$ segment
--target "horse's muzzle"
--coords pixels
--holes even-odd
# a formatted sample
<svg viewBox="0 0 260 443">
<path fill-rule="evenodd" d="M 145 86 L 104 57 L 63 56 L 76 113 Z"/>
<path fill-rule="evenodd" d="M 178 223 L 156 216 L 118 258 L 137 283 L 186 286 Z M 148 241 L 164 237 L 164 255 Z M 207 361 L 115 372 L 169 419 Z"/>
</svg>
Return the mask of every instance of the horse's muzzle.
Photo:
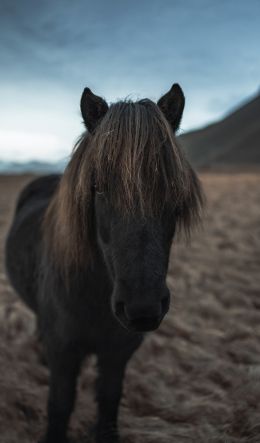
<svg viewBox="0 0 260 443">
<path fill-rule="evenodd" d="M 167 295 L 158 303 L 156 303 L 151 305 L 139 304 L 127 306 L 124 302 L 118 302 L 116 303 L 114 312 L 117 319 L 119 320 L 120 324 L 128 330 L 134 332 L 146 332 L 156 330 L 159 326 L 166 313 L 168 312 L 170 301 L 169 295 Z"/>
</svg>

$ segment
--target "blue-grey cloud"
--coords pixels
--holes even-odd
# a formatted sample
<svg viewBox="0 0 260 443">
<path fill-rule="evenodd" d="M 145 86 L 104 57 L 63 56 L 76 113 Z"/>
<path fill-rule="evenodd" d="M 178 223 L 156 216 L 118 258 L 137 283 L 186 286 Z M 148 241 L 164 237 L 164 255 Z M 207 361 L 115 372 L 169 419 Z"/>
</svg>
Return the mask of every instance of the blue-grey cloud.
<svg viewBox="0 0 260 443">
<path fill-rule="evenodd" d="M 49 112 L 53 119 L 63 118 L 67 129 L 69 120 L 73 121 L 77 118 L 79 95 L 86 84 L 111 101 L 129 94 L 156 99 L 175 81 L 181 82 L 187 96 L 187 112 L 182 124 L 184 128 L 198 125 L 220 116 L 245 96 L 254 92 L 258 88 L 260 67 L 259 52 L 260 31 L 258 25 L 260 6 L 259 0 L 247 2 L 240 0 L 200 0 L 196 1 L 150 0 L 98 0 L 94 1 L 46 0 L 39 2 L 32 0 L 0 0 L 0 49 L 1 59 L 0 82 L 0 95 L 5 98 L 5 107 L 21 113 L 23 108 L 30 108 L 36 120 Z M 15 115 L 9 117 L 16 121 Z"/>
</svg>

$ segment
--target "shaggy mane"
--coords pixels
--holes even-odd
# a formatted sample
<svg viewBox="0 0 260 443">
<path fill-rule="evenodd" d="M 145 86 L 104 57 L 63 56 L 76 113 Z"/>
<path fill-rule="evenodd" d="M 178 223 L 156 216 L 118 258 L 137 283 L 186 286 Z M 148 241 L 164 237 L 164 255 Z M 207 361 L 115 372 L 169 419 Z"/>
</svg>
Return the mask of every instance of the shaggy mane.
<svg viewBox="0 0 260 443">
<path fill-rule="evenodd" d="M 93 196 L 95 191 L 104 192 L 111 205 L 126 216 L 137 211 L 143 216 L 159 216 L 166 204 L 174 211 L 178 227 L 184 229 L 188 235 L 191 227 L 199 221 L 203 198 L 201 188 L 197 177 L 177 143 L 170 125 L 157 105 L 146 99 L 136 102 L 122 101 L 112 105 L 93 134 L 84 133 L 74 147 L 71 159 L 62 177 L 56 193 L 47 210 L 44 222 L 44 231 L 48 250 L 56 265 L 60 265 L 62 269 L 68 269 L 72 265 L 78 266 L 87 264 L 93 253 L 95 237 L 95 223 L 93 209 Z"/>
</svg>

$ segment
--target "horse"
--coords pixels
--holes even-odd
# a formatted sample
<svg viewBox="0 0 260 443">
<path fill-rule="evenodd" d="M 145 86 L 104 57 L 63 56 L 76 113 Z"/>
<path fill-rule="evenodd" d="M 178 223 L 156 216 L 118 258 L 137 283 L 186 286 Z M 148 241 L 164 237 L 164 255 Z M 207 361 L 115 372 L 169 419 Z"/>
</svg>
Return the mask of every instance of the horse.
<svg viewBox="0 0 260 443">
<path fill-rule="evenodd" d="M 12 224 L 6 240 L 6 267 L 10 282 L 18 294 L 35 313 L 40 334 L 45 350 L 50 373 L 46 431 L 41 441 L 45 443 L 63 443 L 68 441 L 67 434 L 70 416 L 74 408 L 77 379 L 84 359 L 90 354 L 96 354 L 98 375 L 96 384 L 97 418 L 95 426 L 96 443 L 119 443 L 117 418 L 126 366 L 133 353 L 139 348 L 146 333 L 158 328 L 170 306 L 170 295 L 166 280 L 171 245 L 176 232 L 183 231 L 189 236 L 192 227 L 200 221 L 203 204 L 203 191 L 199 180 L 174 136 L 181 122 L 185 99 L 182 88 L 176 83 L 156 103 L 147 98 L 138 101 L 122 100 L 110 105 L 86 87 L 82 94 L 80 104 L 85 130 L 74 147 L 70 160 L 63 174 L 55 174 L 36 178 L 23 189 L 18 199 Z"/>
</svg>

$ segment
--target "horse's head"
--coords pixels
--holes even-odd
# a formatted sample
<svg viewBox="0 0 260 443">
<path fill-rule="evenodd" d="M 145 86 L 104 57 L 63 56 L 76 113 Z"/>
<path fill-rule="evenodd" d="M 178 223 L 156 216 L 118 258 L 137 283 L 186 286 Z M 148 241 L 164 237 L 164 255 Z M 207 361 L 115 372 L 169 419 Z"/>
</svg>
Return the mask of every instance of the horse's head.
<svg viewBox="0 0 260 443">
<path fill-rule="evenodd" d="M 122 324 L 129 329 L 144 331 L 157 328 L 169 308 L 170 296 L 166 283 L 166 277 L 170 248 L 175 230 L 175 224 L 174 215 L 170 209 L 166 207 L 156 215 L 150 216 L 142 212 L 138 200 L 138 192 L 136 191 L 135 211 L 122 214 L 110 203 L 110 197 L 107 191 L 97 190 L 95 197 L 95 210 L 97 221 L 97 236 L 99 245 L 103 253 L 113 285 L 112 304 L 113 312 Z M 179 94 L 172 103 L 175 108 L 174 127 L 178 127 L 184 104 L 184 98 L 182 92 L 177 87 Z M 84 119 L 88 127 L 88 114 Z M 162 107 L 166 103 L 161 99 Z M 149 150 L 149 146 L 143 147 Z M 115 193 L 119 190 L 115 188 Z"/>
<path fill-rule="evenodd" d="M 63 176 L 57 201 L 60 205 L 53 240 L 60 243 L 56 249 L 61 254 L 57 260 L 65 262 L 65 267 L 71 262 L 85 265 L 87 257 L 95 259 L 95 249 L 101 251 L 112 285 L 111 307 L 116 318 L 129 330 L 144 331 L 156 329 L 169 308 L 170 296 L 166 283 L 166 277 L 171 245 L 176 229 L 183 227 L 187 232 L 198 218 L 202 201 L 201 189 L 196 175 L 176 142 L 175 133 L 179 126 L 184 108 L 184 95 L 179 85 L 175 84 L 156 104 L 147 99 L 136 102 L 124 101 L 113 104 L 109 107 L 103 99 L 93 94 L 87 87 L 84 91 L 81 100 L 81 111 L 87 130 L 76 147 L 71 160 Z M 63 226 L 63 237 L 60 227 Z"/>
<path fill-rule="evenodd" d="M 187 161 L 176 144 L 174 135 L 179 126 L 184 108 L 184 96 L 180 86 L 176 84 L 158 101 L 157 105 L 148 100 L 142 100 L 136 103 L 128 102 L 120 102 L 109 107 L 103 99 L 94 95 L 88 88 L 84 90 L 81 100 L 81 109 L 85 124 L 93 138 L 92 142 L 94 169 L 94 203 L 98 245 L 101 250 L 113 285 L 112 302 L 113 312 L 122 325 L 131 330 L 144 331 L 156 329 L 169 308 L 170 296 L 166 283 L 166 278 L 170 249 L 176 227 L 181 223 L 190 224 L 192 211 L 195 218 L 201 197 L 197 180 Z"/>
<path fill-rule="evenodd" d="M 104 193 L 95 193 L 95 211 L 97 223 L 97 237 L 99 246 L 103 254 L 113 286 L 113 291 L 111 300 L 113 312 L 122 325 L 131 330 L 144 331 L 156 329 L 169 308 L 170 296 L 166 283 L 166 277 L 170 247 L 174 235 L 175 227 L 174 215 L 166 208 L 161 215 L 150 217 L 145 217 L 139 212 L 129 215 L 122 215 L 112 206 Z"/>
</svg>

